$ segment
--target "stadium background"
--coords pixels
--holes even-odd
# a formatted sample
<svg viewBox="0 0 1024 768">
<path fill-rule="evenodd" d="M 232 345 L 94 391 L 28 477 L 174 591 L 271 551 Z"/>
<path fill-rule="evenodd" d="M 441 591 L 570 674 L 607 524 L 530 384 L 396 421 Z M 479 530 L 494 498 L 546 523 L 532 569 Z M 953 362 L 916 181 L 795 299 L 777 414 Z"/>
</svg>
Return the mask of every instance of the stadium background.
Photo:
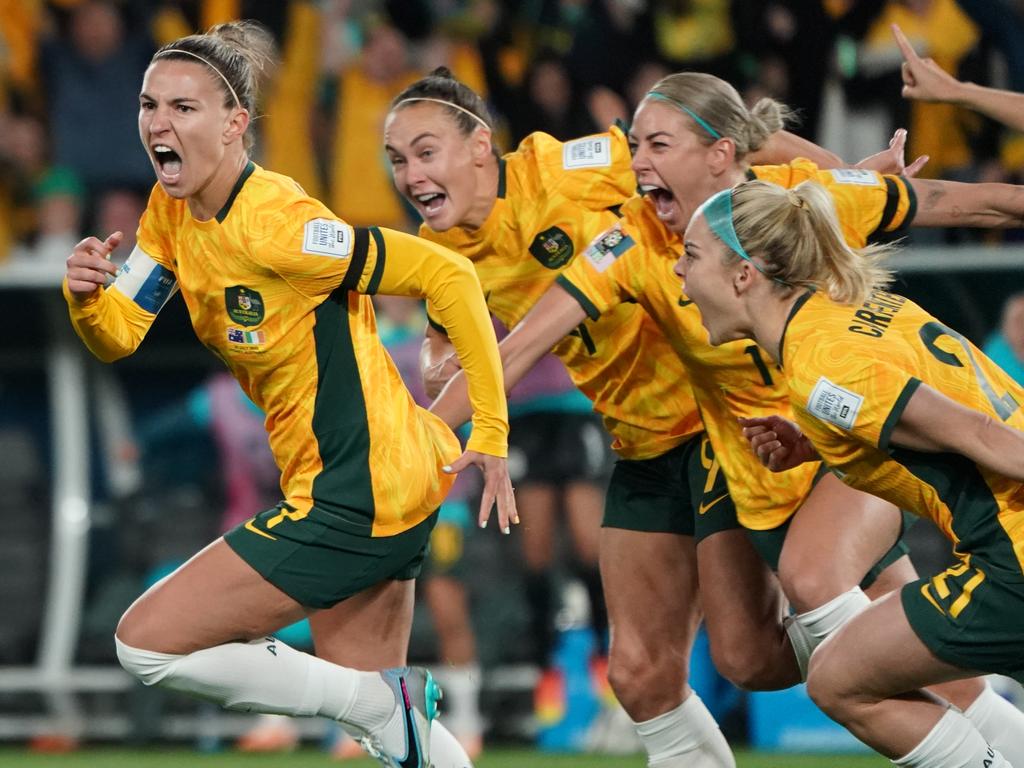
<svg viewBox="0 0 1024 768">
<path fill-rule="evenodd" d="M 139 82 L 155 46 L 230 18 L 258 18 L 275 33 L 283 61 L 266 86 L 255 159 L 267 167 L 290 175 L 349 222 L 415 230 L 414 216 L 392 189 L 380 135 L 387 103 L 402 87 L 441 63 L 489 98 L 506 150 L 534 129 L 568 140 L 628 117 L 644 92 L 662 74 L 685 69 L 711 72 L 734 82 L 749 102 L 770 94 L 796 109 L 801 121 L 793 129 L 853 162 L 882 148 L 897 126 L 910 129 L 908 158 L 929 154 L 923 176 L 969 181 L 1019 181 L 1024 162 L 1024 138 L 954 106 L 910 104 L 900 99 L 899 55 L 887 26 L 896 20 L 918 47 L 964 80 L 1024 91 L 1024 3 L 1014 0 L 460 0 L 185 1 L 8 0 L 0 3 L 0 293 L 4 325 L 0 345 L 0 522 L 0 739 L 17 747 L 47 735 L 72 733 L 87 743 L 148 743 L 213 739 L 240 727 L 183 699 L 161 700 L 128 684 L 114 665 L 111 633 L 119 615 L 159 564 L 186 556 L 216 534 L 223 492 L 211 438 L 193 435 L 149 451 L 143 437 L 159 417 L 218 369 L 219 363 L 196 343 L 181 301 L 171 302 L 138 354 L 111 367 L 93 364 L 70 336 L 57 286 L 66 256 L 83 233 L 133 232 L 153 175 L 134 128 Z M 898 288 L 980 345 L 999 332 L 1004 301 L 1024 288 L 1020 232 L 917 231 L 909 239 Z M 485 530 L 468 541 L 474 614 L 486 676 L 483 703 L 495 741 L 523 741 L 530 732 L 532 670 L 522 649 L 523 605 L 515 594 L 496 602 L 489 587 L 519 568 L 515 550 Z M 736 743 L 758 742 L 755 698 L 723 690 L 723 723 Z M 943 563 L 946 545 L 921 523 L 913 531 L 919 568 L 931 573 Z M 411 648 L 415 659 L 430 661 L 437 655 L 428 618 L 419 615 Z M 0 756 L 29 766 L 58 764 L 5 749 Z M 81 756 L 59 764 L 114 764 L 115 756 Z M 1024 320 L 1004 331 L 1010 342 L 1024 335 Z M 743 765 L 795 764 L 749 757 Z M 640 757 L 592 764 L 642 765 Z"/>
</svg>

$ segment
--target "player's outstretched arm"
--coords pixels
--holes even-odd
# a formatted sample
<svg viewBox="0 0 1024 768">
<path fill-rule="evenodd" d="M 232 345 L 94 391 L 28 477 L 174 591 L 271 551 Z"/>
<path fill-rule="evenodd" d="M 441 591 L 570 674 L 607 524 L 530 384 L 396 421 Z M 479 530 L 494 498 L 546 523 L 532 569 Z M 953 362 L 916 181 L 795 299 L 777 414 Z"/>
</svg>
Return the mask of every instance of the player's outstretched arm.
<svg viewBox="0 0 1024 768">
<path fill-rule="evenodd" d="M 522 379 L 544 354 L 586 319 L 586 313 L 578 302 L 567 292 L 556 284 L 549 289 L 529 312 L 498 345 L 504 373 L 504 383 L 506 392 Z M 469 408 L 465 376 L 461 371 L 454 375 L 429 409 L 455 429 L 468 419 Z"/>
<path fill-rule="evenodd" d="M 926 384 L 920 384 L 913 393 L 891 435 L 890 443 L 923 452 L 953 452 L 964 456 L 978 465 L 999 474 L 1024 483 L 1024 433 L 1006 425 L 989 415 L 962 405 Z M 1019 407 L 1013 400 L 1007 407 Z"/>
<path fill-rule="evenodd" d="M 907 179 L 916 194 L 917 210 L 913 220 L 914 226 L 939 227 L 1017 228 L 1024 225 L 1024 186 L 998 183 L 965 183 L 940 180 L 913 179 Z"/>
<path fill-rule="evenodd" d="M 774 472 L 786 471 L 807 462 L 820 460 L 818 453 L 796 424 L 777 415 L 767 417 L 745 418 L 738 419 L 745 437 L 763 465 Z"/>
<path fill-rule="evenodd" d="M 931 59 L 919 57 L 899 27 L 894 24 L 892 30 L 904 60 L 902 67 L 903 88 L 902 93 L 905 98 L 929 102 L 941 102 L 954 104 L 975 110 L 1015 130 L 1024 131 L 1024 94 L 990 88 L 958 80 L 946 72 Z"/>
</svg>

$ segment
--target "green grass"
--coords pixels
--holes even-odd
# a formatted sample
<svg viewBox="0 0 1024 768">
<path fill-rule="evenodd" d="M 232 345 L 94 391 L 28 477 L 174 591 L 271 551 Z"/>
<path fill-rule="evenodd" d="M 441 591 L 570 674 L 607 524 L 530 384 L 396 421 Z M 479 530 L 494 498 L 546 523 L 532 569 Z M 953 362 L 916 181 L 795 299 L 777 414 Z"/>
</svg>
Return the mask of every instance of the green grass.
<svg viewBox="0 0 1024 768">
<path fill-rule="evenodd" d="M 212 754 L 199 754 L 190 750 L 167 748 L 148 750 L 116 749 L 86 749 L 68 754 L 47 755 L 6 748 L 0 750 L 0 768 L 183 768 L 268 768 L 279 766 L 283 768 L 329 768 L 333 766 L 357 768 L 372 768 L 379 765 L 371 760 L 334 761 L 323 751 L 304 750 L 289 754 L 249 755 L 227 752 Z M 639 756 L 624 757 L 578 755 L 550 755 L 531 750 L 494 748 L 476 762 L 477 768 L 643 768 L 646 762 Z M 738 752 L 738 768 L 882 768 L 890 763 L 877 755 L 796 755 Z"/>
</svg>

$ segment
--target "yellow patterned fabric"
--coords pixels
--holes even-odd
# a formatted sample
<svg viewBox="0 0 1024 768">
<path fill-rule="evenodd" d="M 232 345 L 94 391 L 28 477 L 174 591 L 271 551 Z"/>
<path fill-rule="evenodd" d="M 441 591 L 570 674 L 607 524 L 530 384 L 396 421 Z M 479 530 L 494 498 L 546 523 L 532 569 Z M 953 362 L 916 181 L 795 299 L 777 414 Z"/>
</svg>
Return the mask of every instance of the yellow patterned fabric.
<svg viewBox="0 0 1024 768">
<path fill-rule="evenodd" d="M 852 247 L 862 247 L 873 237 L 898 234 L 906 229 L 913 219 L 916 208 L 916 197 L 912 188 L 902 176 L 883 175 L 873 171 L 848 168 L 824 170 L 807 159 L 798 159 L 788 164 L 752 167 L 749 176 L 791 189 L 804 181 L 816 181 L 827 189 L 833 200 L 845 239 Z"/>
<path fill-rule="evenodd" d="M 506 455 L 507 417 L 497 347 L 476 276 L 461 257 L 411 235 L 374 228 L 357 230 L 340 220 L 320 202 L 305 195 L 292 179 L 249 164 L 221 213 L 205 222 L 193 219 L 185 201 L 172 199 L 157 184 L 139 227 L 137 248 L 111 287 L 80 306 L 69 299 L 73 324 L 90 349 L 106 361 L 134 352 L 169 295 L 180 289 L 199 339 L 225 363 L 250 398 L 266 413 L 266 424 L 287 503 L 304 517 L 312 504 L 333 514 L 355 532 L 375 536 L 391 536 L 415 526 L 438 508 L 453 480 L 439 470 L 460 455 L 459 441 L 439 419 L 416 405 L 379 340 L 370 296 L 374 292 L 429 297 L 449 327 L 470 381 L 475 417 L 469 448 L 501 456 Z"/>
<path fill-rule="evenodd" d="M 719 463 L 725 473 L 741 525 L 758 531 L 777 527 L 792 515 L 811 489 L 817 466 L 808 464 L 789 473 L 773 474 L 764 469 L 751 451 L 736 420 L 740 416 L 766 415 L 788 411 L 787 391 L 769 357 L 750 341 L 711 347 L 697 307 L 682 293 L 680 281 L 673 271 L 683 243 L 658 220 L 652 205 L 643 197 L 634 197 L 622 207 L 623 219 L 593 243 L 560 279 L 593 317 L 600 317 L 622 303 L 638 302 L 659 325 L 678 358 L 684 363 L 690 386 Z"/>
<path fill-rule="evenodd" d="M 618 220 L 616 209 L 635 189 L 628 143 L 618 127 L 608 132 L 563 143 L 544 133 L 533 133 L 500 161 L 499 197 L 483 225 L 475 231 L 457 227 L 440 233 L 421 226 L 420 235 L 460 252 L 474 263 L 492 313 L 510 329 L 521 320 L 592 238 Z M 621 304 L 597 321 L 588 320 L 552 350 L 566 366 L 575 385 L 591 400 L 614 438 L 613 449 L 625 459 L 646 459 L 661 455 L 701 430 L 695 407 L 685 383 L 685 371 L 650 318 L 637 305 Z M 440 326 L 432 307 L 427 306 L 433 323 Z"/>
<path fill-rule="evenodd" d="M 794 308 L 785 330 L 782 348 L 783 369 L 797 421 L 831 469 L 848 484 L 933 520 L 957 546 L 958 555 L 988 553 L 988 562 L 1014 563 L 1024 573 L 1024 485 L 994 474 L 955 454 L 917 452 L 890 445 L 890 438 L 912 394 L 923 383 L 963 405 L 1017 429 L 1024 429 L 1024 390 L 959 332 L 949 329 L 913 302 L 894 294 L 877 291 L 861 306 L 840 305 L 819 294 L 805 294 Z"/>
</svg>

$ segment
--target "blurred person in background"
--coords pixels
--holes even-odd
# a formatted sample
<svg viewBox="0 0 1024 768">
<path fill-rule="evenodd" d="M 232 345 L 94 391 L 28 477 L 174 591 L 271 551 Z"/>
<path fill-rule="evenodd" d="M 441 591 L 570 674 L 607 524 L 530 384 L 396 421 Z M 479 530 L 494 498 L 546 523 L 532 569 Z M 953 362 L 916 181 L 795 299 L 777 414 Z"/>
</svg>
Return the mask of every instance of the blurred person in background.
<svg viewBox="0 0 1024 768">
<path fill-rule="evenodd" d="M 1008 298 L 1003 307 L 1000 325 L 986 340 L 983 349 L 986 355 L 1017 382 L 1024 385 L 1024 293 L 1017 293 Z"/>
<path fill-rule="evenodd" d="M 385 155 L 381 152 L 378 141 L 391 97 L 418 76 L 410 66 L 406 39 L 398 29 L 382 17 L 370 17 L 362 29 L 364 35 L 359 56 L 352 65 L 328 75 L 329 95 L 324 107 L 330 125 L 327 167 L 328 197 L 331 209 L 356 226 L 376 224 L 402 230 L 412 229 L 409 214 L 391 185 Z"/>
<path fill-rule="evenodd" d="M 137 99 L 138 84 L 156 47 L 141 19 L 131 16 L 112 0 L 84 0 L 67 11 L 58 34 L 44 38 L 41 45 L 40 64 L 49 104 L 48 112 L 52 143 L 52 162 L 58 167 L 70 169 L 84 186 L 88 201 L 96 201 L 108 191 L 126 189 L 142 193 L 150 186 L 152 170 L 145 153 L 138 143 L 134 111 L 131 106 Z"/>
</svg>

